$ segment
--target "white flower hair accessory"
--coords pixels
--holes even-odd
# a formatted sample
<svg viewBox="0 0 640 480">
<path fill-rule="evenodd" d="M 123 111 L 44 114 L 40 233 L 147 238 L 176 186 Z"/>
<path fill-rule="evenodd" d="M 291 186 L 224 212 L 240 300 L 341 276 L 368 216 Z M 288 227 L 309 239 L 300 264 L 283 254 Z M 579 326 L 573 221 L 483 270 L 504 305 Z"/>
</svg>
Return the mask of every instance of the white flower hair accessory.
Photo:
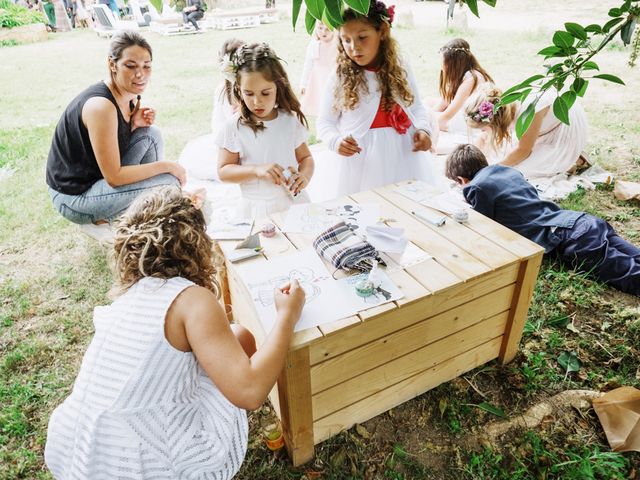
<svg viewBox="0 0 640 480">
<path fill-rule="evenodd" d="M 233 60 L 231 53 L 225 53 L 219 63 L 219 69 L 223 77 L 229 82 L 234 83 L 236 79 L 237 66 Z"/>
</svg>

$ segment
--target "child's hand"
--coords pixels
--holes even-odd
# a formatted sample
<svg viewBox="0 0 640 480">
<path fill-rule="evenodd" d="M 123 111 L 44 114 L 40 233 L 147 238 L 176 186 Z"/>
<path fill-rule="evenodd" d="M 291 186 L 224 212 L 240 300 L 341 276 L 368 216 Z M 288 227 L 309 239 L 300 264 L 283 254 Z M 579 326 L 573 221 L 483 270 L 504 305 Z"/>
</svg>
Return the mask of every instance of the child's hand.
<svg viewBox="0 0 640 480">
<path fill-rule="evenodd" d="M 303 289 L 295 279 L 290 282 L 280 287 L 275 289 L 274 296 L 274 302 L 278 313 L 283 315 L 285 319 L 291 322 L 291 326 L 295 325 L 299 319 L 305 303 L 305 293 Z"/>
<path fill-rule="evenodd" d="M 431 138 L 424 130 L 418 130 L 414 133 L 413 140 L 413 152 L 422 151 L 428 151 L 432 147 L 432 143 Z"/>
<path fill-rule="evenodd" d="M 362 151 L 357 142 L 350 134 L 342 140 L 338 148 L 338 154 L 349 157 Z"/>
<path fill-rule="evenodd" d="M 256 176 L 261 179 L 271 180 L 274 184 L 278 185 L 285 184 L 286 180 L 283 174 L 283 167 L 276 163 L 270 163 L 256 166 Z"/>
<path fill-rule="evenodd" d="M 294 168 L 290 167 L 287 169 L 292 173 L 287 183 L 287 185 L 292 194 L 296 195 L 302 191 L 309 183 L 309 179 L 303 174 L 297 171 Z"/>
<path fill-rule="evenodd" d="M 175 162 L 167 162 L 169 166 L 168 172 L 172 175 L 177 178 L 181 186 L 183 186 L 186 184 L 187 176 L 186 171 L 183 166 Z"/>
</svg>

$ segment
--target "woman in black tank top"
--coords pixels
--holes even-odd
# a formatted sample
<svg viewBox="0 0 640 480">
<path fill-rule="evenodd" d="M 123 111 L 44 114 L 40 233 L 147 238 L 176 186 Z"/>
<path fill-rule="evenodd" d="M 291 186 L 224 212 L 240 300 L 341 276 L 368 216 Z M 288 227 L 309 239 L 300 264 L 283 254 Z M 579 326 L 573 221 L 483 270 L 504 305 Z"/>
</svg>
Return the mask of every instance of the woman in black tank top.
<svg viewBox="0 0 640 480">
<path fill-rule="evenodd" d="M 162 154 L 162 140 L 159 130 L 154 125 L 155 109 L 140 106 L 141 98 L 150 78 L 152 69 L 152 50 L 147 41 L 138 33 L 129 31 L 116 34 L 112 39 L 108 60 L 110 79 L 91 86 L 78 95 L 67 107 L 56 127 L 47 162 L 46 179 L 54 206 L 64 217 L 75 223 L 84 224 L 110 222 L 119 216 L 141 192 L 159 185 L 185 184 L 185 170 L 175 162 L 165 161 Z"/>
</svg>

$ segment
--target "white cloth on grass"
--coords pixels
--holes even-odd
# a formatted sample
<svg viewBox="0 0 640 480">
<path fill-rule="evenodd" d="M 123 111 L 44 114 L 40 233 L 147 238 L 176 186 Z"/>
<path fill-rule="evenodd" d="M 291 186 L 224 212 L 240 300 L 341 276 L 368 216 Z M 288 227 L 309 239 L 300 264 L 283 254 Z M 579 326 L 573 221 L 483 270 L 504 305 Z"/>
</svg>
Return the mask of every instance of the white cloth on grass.
<svg viewBox="0 0 640 480">
<path fill-rule="evenodd" d="M 219 480 L 232 478 L 239 469 L 246 452 L 248 433 L 248 423 L 245 411 L 236 407 L 225 398 L 199 365 L 193 353 L 177 351 L 165 339 L 164 328 L 166 313 L 177 296 L 193 282 L 177 277 L 168 280 L 143 278 L 109 306 L 97 307 L 94 312 L 95 335 L 85 354 L 72 393 L 52 414 L 49 423 L 45 453 L 45 462 L 56 479 L 125 479 L 129 480 L 194 478 Z"/>
</svg>

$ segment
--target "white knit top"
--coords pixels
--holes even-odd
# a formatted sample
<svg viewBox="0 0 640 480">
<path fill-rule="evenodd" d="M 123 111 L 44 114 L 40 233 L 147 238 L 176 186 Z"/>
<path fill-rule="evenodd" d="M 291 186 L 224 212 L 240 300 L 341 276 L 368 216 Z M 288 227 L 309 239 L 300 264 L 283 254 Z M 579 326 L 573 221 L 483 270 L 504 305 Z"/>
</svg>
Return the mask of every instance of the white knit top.
<svg viewBox="0 0 640 480">
<path fill-rule="evenodd" d="M 164 323 L 167 310 L 181 291 L 194 284 L 182 278 L 166 280 L 146 278 L 139 281 L 111 305 L 94 308 L 95 335 L 84 357 L 72 393 L 53 413 L 50 419 L 45 454 L 46 463 L 56 479 L 92 480 L 113 479 L 131 480 L 154 479 L 231 479 L 239 469 L 246 452 L 248 431 L 246 412 L 236 407 L 226 399 L 198 364 L 194 355 L 176 350 L 165 340 Z"/>
</svg>

